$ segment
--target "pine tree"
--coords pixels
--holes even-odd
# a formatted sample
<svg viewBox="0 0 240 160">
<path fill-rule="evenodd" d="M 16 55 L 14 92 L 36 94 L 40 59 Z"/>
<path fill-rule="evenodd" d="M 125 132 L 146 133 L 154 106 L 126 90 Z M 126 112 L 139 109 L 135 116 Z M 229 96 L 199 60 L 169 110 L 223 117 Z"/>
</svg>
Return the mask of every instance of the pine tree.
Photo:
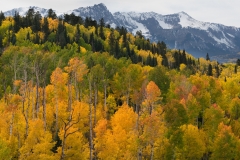
<svg viewBox="0 0 240 160">
<path fill-rule="evenodd" d="M 41 43 L 40 42 L 40 38 L 38 32 L 35 37 L 34 43 L 37 44 Z"/>
<path fill-rule="evenodd" d="M 213 65 L 209 64 L 207 74 L 208 76 L 212 76 L 213 75 L 212 70 L 212 66 Z"/>
<path fill-rule="evenodd" d="M 15 45 L 16 43 L 16 34 L 12 34 L 12 42 L 11 40 L 12 45 Z"/>
<path fill-rule="evenodd" d="M 152 58 L 150 54 L 149 54 L 146 60 L 146 64 L 145 65 L 153 66 L 152 62 Z"/>
<path fill-rule="evenodd" d="M 235 64 L 234 70 L 235 74 L 237 74 L 237 70 L 238 66 L 236 65 Z"/>
<path fill-rule="evenodd" d="M 26 15 L 25 20 L 26 18 L 26 24 L 27 26 L 25 27 L 29 27 L 33 25 L 34 18 L 35 14 L 35 12 L 33 8 L 31 8 L 27 11 Z"/>
<path fill-rule="evenodd" d="M 210 61 L 210 58 L 208 53 L 207 52 L 206 59 L 208 61 Z"/>
<path fill-rule="evenodd" d="M 48 36 L 50 33 L 49 27 L 48 24 L 49 26 L 48 20 L 45 16 L 44 18 L 44 22 L 42 27 L 42 31 L 44 34 L 44 42 L 47 41 Z"/>
<path fill-rule="evenodd" d="M 0 15 L 0 27 L 1 25 L 3 20 L 5 20 L 5 17 L 3 12 L 1 10 Z"/>
<path fill-rule="evenodd" d="M 50 8 L 48 11 L 47 17 L 49 18 L 56 19 L 57 17 L 56 13 Z"/>
<path fill-rule="evenodd" d="M 102 17 L 100 20 L 100 28 L 99 35 L 101 38 L 101 39 L 105 40 L 105 37 L 103 29 L 105 25 L 104 20 Z"/>
<path fill-rule="evenodd" d="M 95 44 L 93 31 L 90 36 L 89 42 L 92 47 L 92 51 L 95 52 Z"/>
<path fill-rule="evenodd" d="M 236 65 L 240 66 L 240 59 L 238 59 L 237 58 Z"/>
<path fill-rule="evenodd" d="M 41 30 L 41 23 L 40 22 L 42 18 L 41 14 L 40 14 L 38 10 L 34 16 L 33 20 L 33 24 L 31 28 L 32 28 L 33 32 L 37 32 Z"/>
<path fill-rule="evenodd" d="M 218 64 L 215 68 L 216 70 L 216 77 L 218 78 L 220 76 L 220 72 Z"/>
<path fill-rule="evenodd" d="M 111 55 L 115 55 L 115 38 L 114 31 L 112 28 L 111 30 L 109 38 L 109 42 L 110 52 Z"/>
<path fill-rule="evenodd" d="M 115 44 L 115 52 L 114 57 L 116 58 L 120 58 L 120 49 L 118 39 Z"/>
<path fill-rule="evenodd" d="M 14 31 L 16 34 L 19 30 L 21 26 L 21 18 L 19 14 L 19 12 L 15 12 L 14 17 L 13 18 L 15 23 L 14 24 Z"/>
<path fill-rule="evenodd" d="M 30 37 L 30 33 L 28 32 L 26 37 L 27 38 L 25 39 L 30 41 L 31 40 Z"/>
<path fill-rule="evenodd" d="M 75 41 L 78 45 L 80 38 L 81 33 L 80 30 L 80 26 L 81 25 L 77 24 L 76 29 L 77 30 L 75 34 Z"/>
</svg>

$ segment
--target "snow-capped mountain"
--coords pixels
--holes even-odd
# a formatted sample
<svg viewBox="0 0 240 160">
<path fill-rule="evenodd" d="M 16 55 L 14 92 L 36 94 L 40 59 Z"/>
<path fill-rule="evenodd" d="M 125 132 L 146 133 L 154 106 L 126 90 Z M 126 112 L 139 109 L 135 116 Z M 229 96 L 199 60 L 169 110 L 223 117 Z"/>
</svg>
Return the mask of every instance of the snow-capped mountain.
<svg viewBox="0 0 240 160">
<path fill-rule="evenodd" d="M 232 55 L 238 53 L 240 50 L 240 28 L 227 26 L 220 24 L 213 23 L 203 22 L 196 20 L 184 12 L 176 13 L 175 14 L 163 15 L 153 12 L 135 13 L 137 12 L 117 12 L 112 14 L 107 8 L 104 4 L 100 3 L 100 4 L 92 6 L 87 7 L 83 7 L 65 12 L 68 14 L 73 13 L 84 18 L 89 17 L 98 21 L 102 18 L 104 18 L 105 22 L 110 25 L 114 28 L 117 26 L 123 26 L 127 29 L 134 34 L 138 31 L 141 30 L 144 36 L 152 41 L 164 41 L 170 48 L 183 49 L 197 57 L 205 56 L 207 52 L 211 56 L 231 54 Z M 27 11 L 30 7 L 26 8 L 19 8 L 4 12 L 5 16 L 13 16 L 16 10 L 23 16 Z M 42 16 L 46 16 L 47 12 L 47 9 L 36 7 L 32 7 L 35 11 L 39 11 Z M 58 16 L 61 16 L 65 13 L 62 13 L 55 11 Z"/>
<path fill-rule="evenodd" d="M 186 13 L 184 12 L 168 15 L 163 15 L 152 12 L 144 13 L 134 13 L 136 12 L 122 13 L 118 12 L 114 14 L 115 19 L 117 19 L 119 23 L 128 28 L 132 33 L 136 33 L 137 30 L 141 30 L 146 38 L 149 38 L 153 41 L 164 41 L 171 48 L 181 49 L 185 49 L 192 54 L 197 57 L 204 56 L 207 52 L 211 55 L 230 54 L 236 53 L 240 51 L 240 28 L 232 27 L 225 26 L 220 24 L 201 22 L 194 19 Z"/>
</svg>

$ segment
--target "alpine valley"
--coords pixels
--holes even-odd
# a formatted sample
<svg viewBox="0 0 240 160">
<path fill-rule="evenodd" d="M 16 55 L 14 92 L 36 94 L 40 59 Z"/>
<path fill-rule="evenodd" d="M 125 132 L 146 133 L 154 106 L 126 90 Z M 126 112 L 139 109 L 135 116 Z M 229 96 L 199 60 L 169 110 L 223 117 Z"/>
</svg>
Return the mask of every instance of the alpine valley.
<svg viewBox="0 0 240 160">
<path fill-rule="evenodd" d="M 88 17 L 98 21 L 102 18 L 104 18 L 106 24 L 108 24 L 114 28 L 117 26 L 121 27 L 122 26 L 135 35 L 137 31 L 141 31 L 144 36 L 152 41 L 164 41 L 169 48 L 184 49 L 191 54 L 196 57 L 204 57 L 208 52 L 212 59 L 218 60 L 220 62 L 235 60 L 240 57 L 238 53 L 240 50 L 240 28 L 213 23 L 197 21 L 185 12 L 176 13 L 168 15 L 162 15 L 158 13 L 152 12 L 144 12 L 140 13 L 132 12 L 121 12 L 111 13 L 104 4 L 101 3 L 96 5 L 87 7 L 82 7 L 66 12 L 68 14 L 74 13 L 74 14 L 83 18 Z M 35 12 L 39 11 L 42 16 L 46 16 L 48 9 L 41 8 L 34 6 L 23 8 L 17 8 L 4 12 L 5 16 L 13 16 L 16 10 L 21 16 L 25 15 L 29 8 L 34 8 Z M 54 10 L 57 15 L 61 17 L 65 14 Z"/>
</svg>

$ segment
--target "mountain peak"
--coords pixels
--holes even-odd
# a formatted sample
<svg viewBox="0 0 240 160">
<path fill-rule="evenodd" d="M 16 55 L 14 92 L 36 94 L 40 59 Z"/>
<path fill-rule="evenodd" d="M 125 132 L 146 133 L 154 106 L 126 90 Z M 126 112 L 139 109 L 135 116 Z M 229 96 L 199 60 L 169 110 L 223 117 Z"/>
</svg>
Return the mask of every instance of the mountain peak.
<svg viewBox="0 0 240 160">
<path fill-rule="evenodd" d="M 186 13 L 187 12 L 182 11 L 177 14 L 182 15 L 190 16 Z"/>
<path fill-rule="evenodd" d="M 101 7 L 107 9 L 106 5 L 103 3 L 98 3 L 100 4 L 96 4 L 93 6 Z"/>
</svg>

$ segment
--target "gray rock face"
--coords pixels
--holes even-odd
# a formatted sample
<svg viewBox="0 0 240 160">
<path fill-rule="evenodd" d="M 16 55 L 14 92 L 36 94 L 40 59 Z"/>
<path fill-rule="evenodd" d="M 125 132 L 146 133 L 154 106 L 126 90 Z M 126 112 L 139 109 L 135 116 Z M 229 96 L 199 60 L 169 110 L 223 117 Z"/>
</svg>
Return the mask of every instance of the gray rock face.
<svg viewBox="0 0 240 160">
<path fill-rule="evenodd" d="M 152 41 L 163 41 L 167 44 L 169 48 L 184 49 L 188 52 L 192 54 L 196 57 L 205 57 L 206 53 L 209 53 L 210 56 L 219 57 L 224 57 L 221 55 L 236 55 L 240 50 L 240 28 L 234 27 L 226 26 L 219 24 L 205 22 L 201 22 L 191 17 L 187 13 L 183 12 L 167 15 L 162 15 L 157 13 L 151 12 L 140 13 L 132 12 L 117 12 L 112 14 L 107 8 L 104 4 L 100 3 L 100 4 L 88 7 L 82 7 L 66 12 L 69 14 L 74 13 L 84 18 L 89 17 L 99 22 L 100 18 L 104 18 L 105 23 L 110 25 L 114 28 L 117 26 L 123 26 L 127 29 L 134 34 L 141 29 L 143 35 L 148 38 Z M 16 10 L 21 14 L 19 15 L 24 15 L 29 8 L 20 8 L 5 12 L 5 15 L 8 16 L 14 15 Z M 39 11 L 42 15 L 42 16 L 46 16 L 47 10 L 42 8 L 34 7 L 35 11 Z M 62 16 L 64 13 L 55 12 L 58 16 Z"/>
<path fill-rule="evenodd" d="M 115 19 L 112 14 L 103 3 L 100 3 L 100 4 L 88 7 L 81 7 L 77 9 L 72 10 L 67 12 L 69 14 L 73 13 L 78 16 L 80 16 L 85 19 L 86 17 L 90 17 L 98 22 L 102 18 L 104 18 L 105 23 L 109 24 L 113 27 L 120 25 Z"/>
</svg>

